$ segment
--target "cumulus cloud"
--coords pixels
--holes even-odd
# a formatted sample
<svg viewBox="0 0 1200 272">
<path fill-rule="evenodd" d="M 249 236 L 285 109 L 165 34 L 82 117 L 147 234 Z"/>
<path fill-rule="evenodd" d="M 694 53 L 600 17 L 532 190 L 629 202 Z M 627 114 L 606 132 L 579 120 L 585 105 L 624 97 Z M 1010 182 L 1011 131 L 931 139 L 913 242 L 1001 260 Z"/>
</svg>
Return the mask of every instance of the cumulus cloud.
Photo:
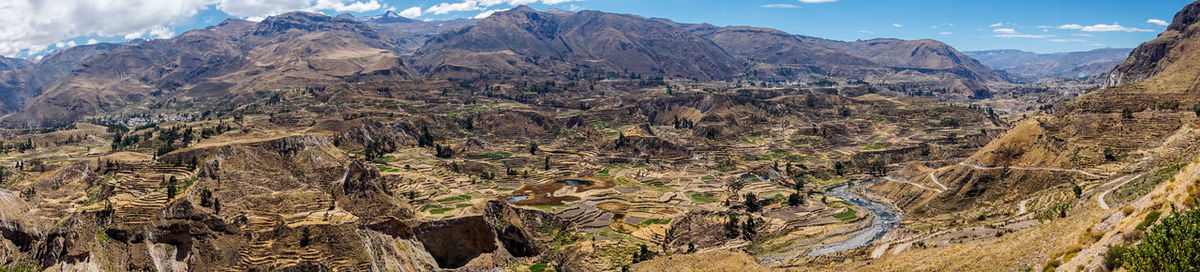
<svg viewBox="0 0 1200 272">
<path fill-rule="evenodd" d="M 950 32 L 941 32 L 938 34 L 943 35 L 950 35 L 954 33 Z"/>
<path fill-rule="evenodd" d="M 903 27 L 903 25 L 896 23 L 894 23 L 891 25 L 897 28 L 899 28 Z"/>
<path fill-rule="evenodd" d="M 1137 28 L 1125 27 L 1115 23 L 1111 25 L 1099 24 L 1089 26 L 1085 26 L 1077 24 L 1072 24 L 1062 25 L 1058 27 L 1059 29 L 1070 30 L 1077 30 L 1087 32 L 1152 32 L 1155 30 Z"/>
<path fill-rule="evenodd" d="M 488 10 L 480 13 L 472 17 L 472 19 L 482 19 L 486 18 L 490 16 L 496 12 L 503 11 L 503 9 L 494 9 L 492 10 Z"/>
<path fill-rule="evenodd" d="M 8 0 L 0 2 L 0 56 L 34 56 L 59 43 L 69 47 L 71 39 L 83 38 L 106 37 L 132 39 L 152 39 L 169 38 L 175 35 L 174 24 L 193 17 L 201 10 L 216 9 L 239 18 L 259 19 L 284 12 L 299 10 L 307 11 L 330 10 L 341 12 L 364 12 L 386 8 L 379 0 L 159 0 Z"/>
<path fill-rule="evenodd" d="M 404 10 L 400 12 L 399 13 L 400 16 L 409 18 L 413 18 L 420 17 L 422 13 L 422 9 L 419 7 L 411 7 L 409 8 Z"/>
<path fill-rule="evenodd" d="M 990 27 L 994 27 L 992 28 L 999 27 L 1000 27 L 1004 25 L 1003 23 L 995 23 L 990 25 L 988 26 Z"/>
<path fill-rule="evenodd" d="M 498 5 L 504 5 L 513 6 L 533 4 L 539 3 L 547 5 L 554 5 L 563 3 L 579 1 L 580 0 L 463 0 L 460 2 L 443 2 L 429 7 L 423 10 L 423 13 L 439 15 L 455 12 L 476 11 L 486 11 L 491 7 Z"/>
<path fill-rule="evenodd" d="M 39 54 L 51 45 L 78 37 L 91 36 L 111 36 L 121 37 L 132 34 L 153 35 L 163 34 L 171 31 L 163 31 L 169 22 L 192 16 L 205 7 L 207 0 L 184 0 L 172 1 L 150 0 L 118 0 L 102 1 L 80 0 L 10 0 L 0 4 L 0 55 L 9 56 L 25 55 L 30 56 Z"/>
<path fill-rule="evenodd" d="M 1169 23 L 1163 20 L 1159 19 L 1150 19 L 1146 21 L 1148 22 L 1147 23 L 1153 24 L 1161 26 L 1168 26 L 1169 24 Z"/>
<path fill-rule="evenodd" d="M 804 3 L 812 4 L 817 3 L 827 3 L 836 2 L 839 0 L 798 0 L 799 2 Z"/>
<path fill-rule="evenodd" d="M 766 8 L 799 8 L 799 6 L 790 4 L 766 4 L 759 7 Z"/>
<path fill-rule="evenodd" d="M 1086 40 L 1080 39 L 1048 39 L 1048 41 L 1055 42 L 1061 42 L 1059 43 L 1066 42 L 1086 42 Z"/>
</svg>

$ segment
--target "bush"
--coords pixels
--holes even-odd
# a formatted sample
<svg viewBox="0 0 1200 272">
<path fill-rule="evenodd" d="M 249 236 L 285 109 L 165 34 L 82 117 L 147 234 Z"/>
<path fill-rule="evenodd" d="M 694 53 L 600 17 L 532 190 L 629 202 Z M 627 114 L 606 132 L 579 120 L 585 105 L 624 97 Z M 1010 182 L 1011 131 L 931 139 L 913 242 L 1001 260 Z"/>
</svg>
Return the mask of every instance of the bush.
<svg viewBox="0 0 1200 272">
<path fill-rule="evenodd" d="M 1130 271 L 1194 271 L 1200 267 L 1200 209 L 1193 209 L 1184 212 L 1174 213 L 1165 218 L 1158 224 L 1153 226 L 1146 236 L 1145 240 L 1121 259 L 1121 265 Z M 1152 219 L 1144 222 L 1154 222 Z M 1151 219 L 1148 214 L 1147 219 Z"/>
<path fill-rule="evenodd" d="M 1162 213 L 1161 211 L 1155 210 L 1148 213 L 1142 222 L 1137 225 L 1136 229 L 1140 231 L 1144 231 L 1158 220 Z"/>
<path fill-rule="evenodd" d="M 1132 250 L 1129 246 L 1123 245 L 1113 245 L 1108 248 L 1104 256 L 1104 266 L 1110 271 L 1114 270 L 1122 265 L 1122 259 Z"/>
</svg>

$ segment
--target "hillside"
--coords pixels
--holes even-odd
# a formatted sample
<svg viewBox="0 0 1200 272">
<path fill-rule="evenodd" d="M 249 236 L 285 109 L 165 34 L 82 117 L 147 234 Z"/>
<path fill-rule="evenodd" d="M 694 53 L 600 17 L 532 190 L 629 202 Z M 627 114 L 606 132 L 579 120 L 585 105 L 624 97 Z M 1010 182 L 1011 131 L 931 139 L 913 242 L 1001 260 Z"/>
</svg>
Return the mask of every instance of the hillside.
<svg viewBox="0 0 1200 272">
<path fill-rule="evenodd" d="M 636 16 L 589 11 L 570 13 L 537 11 L 523 6 L 508 11 L 498 12 L 474 25 L 457 31 L 445 32 L 433 38 L 417 52 L 416 66 L 428 76 L 436 78 L 457 77 L 495 73 L 506 74 L 561 74 L 566 71 L 579 71 L 592 74 L 638 75 L 703 79 L 727 79 L 740 74 L 744 64 L 711 42 L 701 37 L 670 25 Z"/>
<path fill-rule="evenodd" d="M 190 31 L 171 39 L 150 41 L 114 50 L 80 63 L 75 72 L 46 87 L 41 94 L 28 100 L 21 111 L 5 117 L 4 123 L 11 125 L 38 124 L 53 124 L 72 121 L 82 117 L 147 106 L 163 100 L 192 100 L 200 104 L 188 111 L 193 113 L 209 109 L 231 108 L 241 100 L 237 97 L 258 91 L 312 84 L 339 85 L 379 76 L 395 79 L 418 78 L 417 73 L 407 66 L 391 44 L 372 28 L 359 21 L 297 12 L 267 18 L 259 23 L 231 19 L 209 28 Z"/>
<path fill-rule="evenodd" d="M 1053 77 L 1076 78 L 1104 75 L 1126 60 L 1132 49 L 1106 48 L 1082 52 L 1078 52 L 1043 54 L 1016 50 L 973 51 L 964 53 L 990 67 L 1016 75 L 1034 77 Z"/>
</svg>

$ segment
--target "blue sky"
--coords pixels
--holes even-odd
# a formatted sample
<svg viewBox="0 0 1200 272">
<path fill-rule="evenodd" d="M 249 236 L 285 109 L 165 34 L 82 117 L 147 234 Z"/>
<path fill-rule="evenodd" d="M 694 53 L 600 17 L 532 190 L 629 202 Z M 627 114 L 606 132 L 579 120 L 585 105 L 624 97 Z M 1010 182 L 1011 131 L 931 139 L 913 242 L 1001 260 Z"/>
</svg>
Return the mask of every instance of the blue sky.
<svg viewBox="0 0 1200 272">
<path fill-rule="evenodd" d="M 744 25 L 775 28 L 792 33 L 841 40 L 880 38 L 920 39 L 925 38 L 941 40 L 961 50 L 1018 49 L 1043 53 L 1077 51 L 1111 47 L 1133 47 L 1156 36 L 1189 0 L 1018 0 L 996 1 L 963 0 L 537 0 L 171 0 L 12 0 L 0 3 L 0 55 L 33 58 L 63 48 L 95 42 L 120 42 L 140 38 L 168 38 L 188 30 L 213 25 L 227 18 L 259 19 L 266 16 L 294 10 L 316 11 L 332 15 L 348 13 L 360 16 L 380 14 L 389 10 L 421 20 L 435 20 L 480 17 L 521 4 L 528 4 L 538 9 L 555 8 L 570 10 L 586 9 L 664 18 L 690 23 L 710 23 L 721 26 Z"/>
</svg>

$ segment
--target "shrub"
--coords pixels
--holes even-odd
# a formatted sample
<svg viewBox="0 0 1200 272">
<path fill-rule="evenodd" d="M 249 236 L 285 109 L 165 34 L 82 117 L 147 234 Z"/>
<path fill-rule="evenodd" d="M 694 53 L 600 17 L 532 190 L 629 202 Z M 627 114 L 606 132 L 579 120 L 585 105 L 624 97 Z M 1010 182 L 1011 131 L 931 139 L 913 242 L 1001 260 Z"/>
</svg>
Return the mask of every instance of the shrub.
<svg viewBox="0 0 1200 272">
<path fill-rule="evenodd" d="M 1163 212 L 1155 210 L 1148 213 L 1142 222 L 1137 225 L 1136 229 L 1140 231 L 1144 231 L 1150 226 L 1156 222 Z"/>
<path fill-rule="evenodd" d="M 1173 213 L 1165 218 L 1158 224 L 1153 226 L 1146 236 L 1145 240 L 1121 259 L 1122 266 L 1131 271 L 1195 271 L 1200 265 L 1200 209 L 1193 209 L 1184 212 Z M 1142 223 L 1149 222 L 1153 225 L 1154 220 L 1147 220 Z"/>
<path fill-rule="evenodd" d="M 1110 271 L 1114 270 L 1122 265 L 1122 260 L 1131 250 L 1130 246 L 1122 245 L 1114 245 L 1109 247 L 1105 253 L 1104 258 L 1104 266 Z"/>
</svg>

